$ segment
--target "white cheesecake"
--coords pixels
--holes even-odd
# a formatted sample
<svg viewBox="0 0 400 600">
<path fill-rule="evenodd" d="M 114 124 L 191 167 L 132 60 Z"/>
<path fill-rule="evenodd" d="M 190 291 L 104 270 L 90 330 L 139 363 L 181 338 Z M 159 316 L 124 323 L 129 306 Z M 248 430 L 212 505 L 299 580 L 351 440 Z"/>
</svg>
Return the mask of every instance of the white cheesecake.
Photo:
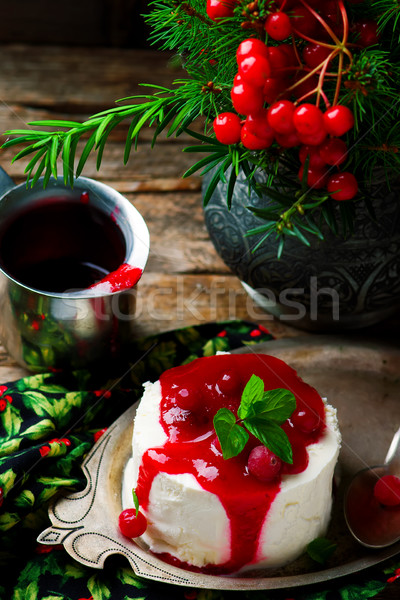
<svg viewBox="0 0 400 600">
<path fill-rule="evenodd" d="M 123 508 L 132 507 L 132 487 L 136 490 L 141 508 L 148 521 L 147 530 L 141 537 L 151 551 L 168 561 L 183 567 L 208 573 L 242 573 L 248 570 L 280 567 L 294 560 L 302 554 L 310 541 L 325 534 L 330 518 L 332 502 L 332 479 L 340 448 L 340 436 L 335 409 L 322 400 L 317 391 L 301 380 L 293 369 L 278 359 L 266 355 L 247 354 L 243 355 L 218 355 L 213 357 L 197 359 L 188 365 L 167 370 L 156 383 L 147 382 L 135 418 L 131 458 L 126 467 L 123 480 L 122 499 Z M 291 418 L 283 425 L 293 448 L 293 465 L 282 463 L 281 471 L 270 481 L 261 481 L 249 472 L 247 461 L 251 448 L 260 443 L 252 435 L 244 450 L 234 458 L 224 459 L 213 425 L 213 417 L 220 407 L 227 407 L 236 414 L 243 388 L 253 373 L 262 378 L 265 390 L 285 388 L 293 392 L 297 406 Z"/>
</svg>

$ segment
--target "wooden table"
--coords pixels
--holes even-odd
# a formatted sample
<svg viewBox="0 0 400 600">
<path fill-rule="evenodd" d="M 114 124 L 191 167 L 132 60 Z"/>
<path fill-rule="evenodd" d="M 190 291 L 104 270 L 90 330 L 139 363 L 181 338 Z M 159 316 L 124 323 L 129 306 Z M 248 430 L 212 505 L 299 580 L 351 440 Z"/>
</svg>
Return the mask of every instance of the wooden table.
<svg viewBox="0 0 400 600">
<path fill-rule="evenodd" d="M 105 151 L 100 173 L 96 171 L 95 156 L 90 157 L 83 174 L 109 184 L 128 197 L 147 220 L 151 237 L 151 255 L 138 290 L 137 335 L 144 335 L 213 320 L 242 318 L 260 322 L 278 338 L 299 336 L 304 333 L 274 319 L 256 307 L 246 294 L 237 278 L 232 274 L 215 252 L 204 225 L 200 196 L 200 180 L 196 175 L 182 181 L 181 174 L 191 165 L 192 155 L 181 152 L 188 139 L 162 138 L 154 149 L 150 149 L 151 132 L 145 130 L 141 133 L 139 148 L 124 168 L 122 160 L 128 122 L 112 133 Z M 96 48 L 3 45 L 1 49 L 0 74 L 0 131 L 25 127 L 29 121 L 51 118 L 83 120 L 93 113 L 113 106 L 116 99 L 144 92 L 139 83 L 166 85 L 182 74 L 171 66 L 170 56 L 159 52 Z M 395 317 L 362 333 L 384 340 L 398 340 L 400 331 L 400 313 Z M 15 151 L 11 149 L 0 153 L 0 164 L 17 183 L 24 181 L 24 171 L 27 161 L 23 160 L 10 164 Z M 0 347 L 0 382 L 13 380 L 26 373 Z M 400 597 L 400 583 L 396 583 L 375 598 L 395 599 Z"/>
</svg>

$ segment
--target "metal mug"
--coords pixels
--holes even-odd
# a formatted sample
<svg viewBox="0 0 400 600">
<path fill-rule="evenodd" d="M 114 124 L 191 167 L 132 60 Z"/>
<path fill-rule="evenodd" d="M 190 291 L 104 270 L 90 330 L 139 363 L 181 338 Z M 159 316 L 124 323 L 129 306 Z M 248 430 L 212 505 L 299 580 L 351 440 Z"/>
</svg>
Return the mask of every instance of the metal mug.
<svg viewBox="0 0 400 600">
<path fill-rule="evenodd" d="M 106 285 L 80 290 L 69 289 L 61 292 L 44 291 L 26 284 L 0 265 L 0 337 L 7 351 L 22 366 L 33 372 L 84 368 L 119 358 L 125 347 L 132 339 L 135 327 L 136 285 L 121 285 L 119 290 Z M 4 170 L 0 168 L 0 229 L 16 215 L 40 202 L 61 199 L 74 202 L 78 201 L 85 195 L 86 201 L 114 221 L 122 234 L 125 250 L 123 263 L 139 269 L 138 274 L 144 270 L 149 252 L 149 233 L 145 221 L 136 208 L 124 197 L 109 186 L 88 178 L 80 177 L 75 180 L 73 187 L 66 186 L 62 178 L 50 179 L 44 190 L 41 178 L 34 187 L 28 188 L 25 183 L 16 185 Z"/>
</svg>

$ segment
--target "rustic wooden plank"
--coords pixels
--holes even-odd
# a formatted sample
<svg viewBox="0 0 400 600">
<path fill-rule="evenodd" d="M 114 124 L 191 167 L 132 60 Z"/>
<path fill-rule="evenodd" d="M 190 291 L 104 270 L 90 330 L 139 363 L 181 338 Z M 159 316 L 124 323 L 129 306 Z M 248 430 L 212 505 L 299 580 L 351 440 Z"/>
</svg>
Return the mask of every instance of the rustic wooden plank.
<svg viewBox="0 0 400 600">
<path fill-rule="evenodd" d="M 215 275 L 203 274 L 182 274 L 154 273 L 145 271 L 138 286 L 137 307 L 136 315 L 138 336 L 210 321 L 232 319 L 244 319 L 263 324 L 267 328 L 277 337 L 289 336 L 294 337 L 301 334 L 292 328 L 279 321 L 256 306 L 244 290 L 239 281 L 235 276 L 228 274 Z"/>
<path fill-rule="evenodd" d="M 70 113 L 98 111 L 115 104 L 115 100 L 138 94 L 149 93 L 146 89 L 140 86 L 141 83 L 170 86 L 173 80 L 184 75 L 183 70 L 175 68 L 170 60 L 171 54 L 153 50 L 139 50 L 96 47 L 92 49 L 81 47 L 66 48 L 61 46 L 28 46 L 21 44 L 2 45 L 2 59 L 0 63 L 0 96 L 3 103 L 18 103 L 33 106 L 66 111 Z"/>
<path fill-rule="evenodd" d="M 124 149 L 123 145 L 110 142 L 105 148 L 100 171 L 97 170 L 96 164 L 97 156 L 95 152 L 90 155 L 85 165 L 82 175 L 99 179 L 113 179 L 130 181 L 135 179 L 136 175 L 143 179 L 157 179 L 180 178 L 193 163 L 193 154 L 182 152 L 184 145 L 179 140 L 174 139 L 167 144 L 158 144 L 151 150 L 148 142 L 140 143 L 137 151 L 132 153 L 128 162 L 124 167 L 123 160 Z M 24 171 L 31 157 L 29 156 L 10 164 L 18 150 L 14 147 L 1 151 L 2 165 L 12 177 L 24 178 Z M 62 175 L 62 165 L 60 159 L 58 171 Z M 75 164 L 76 168 L 80 154 L 78 150 Z M 84 147 L 80 143 L 80 148 Z"/>
</svg>

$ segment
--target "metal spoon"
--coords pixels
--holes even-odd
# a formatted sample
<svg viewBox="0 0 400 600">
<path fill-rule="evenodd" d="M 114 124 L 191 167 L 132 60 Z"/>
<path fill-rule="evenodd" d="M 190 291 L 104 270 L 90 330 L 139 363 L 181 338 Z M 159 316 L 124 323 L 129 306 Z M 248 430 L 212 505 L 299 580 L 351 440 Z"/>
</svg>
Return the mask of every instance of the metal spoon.
<svg viewBox="0 0 400 600">
<path fill-rule="evenodd" d="M 374 496 L 374 487 L 378 479 L 387 474 L 400 476 L 400 427 L 393 438 L 383 465 L 367 468 L 360 471 L 353 478 L 347 490 L 344 501 L 344 512 L 347 525 L 354 538 L 363 545 L 370 548 L 382 548 L 391 545 L 400 539 L 400 506 L 382 506 Z"/>
</svg>

